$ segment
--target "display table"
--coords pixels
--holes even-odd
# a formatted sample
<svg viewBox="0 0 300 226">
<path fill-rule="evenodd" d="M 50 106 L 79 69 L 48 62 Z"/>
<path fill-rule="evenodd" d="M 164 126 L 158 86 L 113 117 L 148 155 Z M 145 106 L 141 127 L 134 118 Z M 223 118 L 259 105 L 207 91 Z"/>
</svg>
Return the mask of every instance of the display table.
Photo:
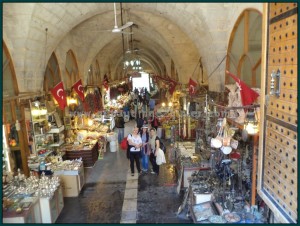
<svg viewBox="0 0 300 226">
<path fill-rule="evenodd" d="M 88 146 L 78 145 L 76 146 L 74 145 L 70 147 L 66 147 L 62 150 L 66 152 L 65 158 L 68 160 L 72 160 L 82 158 L 84 168 L 85 167 L 93 167 L 98 158 L 99 153 L 98 150 L 98 142 L 97 142 L 93 145 Z"/>
<path fill-rule="evenodd" d="M 201 162 L 199 166 L 191 167 L 187 167 L 183 165 L 182 167 L 183 171 L 183 181 L 182 186 L 184 187 L 188 187 L 189 185 L 188 178 L 192 176 L 191 175 L 195 172 L 198 172 L 199 170 L 202 171 L 210 170 L 210 169 L 209 165 L 205 162 Z"/>
<path fill-rule="evenodd" d="M 51 199 L 40 197 L 39 201 L 41 209 L 42 223 L 55 223 L 56 220 L 61 212 L 64 205 L 63 195 L 62 188 L 63 187 L 59 186 Z"/>
<path fill-rule="evenodd" d="M 24 210 L 20 213 L 16 213 L 15 211 L 3 211 L 3 223 L 41 223 L 41 216 L 40 211 L 39 198 L 35 197 L 29 197 L 30 200 L 26 200 L 26 201 L 30 201 L 31 203 L 30 207 L 26 210 Z"/>
<path fill-rule="evenodd" d="M 66 197 L 77 197 L 79 194 L 85 182 L 84 181 L 84 171 L 83 164 L 81 164 L 81 167 L 77 170 L 68 170 L 58 171 L 54 171 L 54 175 L 59 176 L 61 180 L 63 192 L 63 196 Z"/>
</svg>

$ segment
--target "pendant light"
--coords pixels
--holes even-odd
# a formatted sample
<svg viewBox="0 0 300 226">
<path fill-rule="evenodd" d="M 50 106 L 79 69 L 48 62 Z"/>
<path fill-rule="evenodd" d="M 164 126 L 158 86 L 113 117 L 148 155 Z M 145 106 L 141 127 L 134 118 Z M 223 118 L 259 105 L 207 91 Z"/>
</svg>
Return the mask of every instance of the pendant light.
<svg viewBox="0 0 300 226">
<path fill-rule="evenodd" d="M 254 108 L 253 109 L 249 109 L 246 115 L 244 123 L 244 128 L 247 132 L 249 135 L 253 135 L 257 134 L 259 130 L 258 127 L 258 122 L 256 112 Z"/>
</svg>

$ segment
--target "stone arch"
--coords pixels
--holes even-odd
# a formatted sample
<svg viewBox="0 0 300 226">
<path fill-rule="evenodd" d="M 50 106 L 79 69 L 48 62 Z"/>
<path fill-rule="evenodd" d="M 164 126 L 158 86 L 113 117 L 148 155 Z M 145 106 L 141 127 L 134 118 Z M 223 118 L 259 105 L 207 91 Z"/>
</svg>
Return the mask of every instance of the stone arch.
<svg viewBox="0 0 300 226">
<path fill-rule="evenodd" d="M 53 52 L 50 57 L 48 63 L 47 63 L 45 72 L 44 77 L 44 90 L 47 94 L 49 92 L 51 88 L 52 88 L 61 81 L 61 73 L 58 61 L 55 53 Z"/>
<path fill-rule="evenodd" d="M 246 62 L 250 62 L 249 72 L 243 74 L 244 78 L 249 86 L 254 87 L 260 86 L 257 80 L 258 80 L 256 71 L 260 68 L 261 60 L 261 56 L 257 54 L 261 52 L 261 40 L 257 40 L 257 38 L 262 36 L 252 34 L 250 30 L 256 29 L 256 33 L 262 32 L 262 30 L 258 31 L 257 28 L 262 26 L 257 25 L 262 22 L 262 15 L 260 11 L 256 9 L 250 8 L 246 8 L 240 15 L 235 23 L 230 36 L 227 53 L 226 62 L 226 69 L 237 75 L 237 77 L 241 78 L 242 68 L 247 66 Z M 234 83 L 233 79 L 226 75 L 225 76 L 225 84 Z M 239 43 L 234 41 L 239 38 Z M 239 44 L 241 46 L 236 46 Z M 252 39 L 248 37 L 252 37 Z"/>
<path fill-rule="evenodd" d="M 67 51 L 66 58 L 66 62 L 65 67 L 67 75 L 68 75 L 66 81 L 67 79 L 67 87 L 65 88 L 71 88 L 74 83 L 79 79 L 79 73 L 78 64 L 74 53 L 71 49 Z"/>
</svg>

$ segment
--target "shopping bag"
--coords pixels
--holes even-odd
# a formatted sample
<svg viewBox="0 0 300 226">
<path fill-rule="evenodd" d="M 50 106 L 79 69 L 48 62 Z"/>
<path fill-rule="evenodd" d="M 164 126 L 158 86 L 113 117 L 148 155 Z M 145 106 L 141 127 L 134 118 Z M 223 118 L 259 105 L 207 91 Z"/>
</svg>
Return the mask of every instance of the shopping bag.
<svg viewBox="0 0 300 226">
<path fill-rule="evenodd" d="M 127 137 L 124 137 L 120 144 L 121 149 L 125 151 L 126 150 L 128 149 L 128 144 Z"/>
</svg>

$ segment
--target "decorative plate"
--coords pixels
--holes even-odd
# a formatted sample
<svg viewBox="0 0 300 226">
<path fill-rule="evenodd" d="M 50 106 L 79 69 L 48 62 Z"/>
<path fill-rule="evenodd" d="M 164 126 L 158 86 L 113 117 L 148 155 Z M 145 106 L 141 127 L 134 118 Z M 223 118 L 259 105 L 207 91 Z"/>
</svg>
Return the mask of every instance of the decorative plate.
<svg viewBox="0 0 300 226">
<path fill-rule="evenodd" d="M 229 223 L 236 223 L 240 221 L 241 219 L 241 218 L 238 214 L 234 213 L 228 213 L 224 214 L 224 216 L 225 220 Z"/>
<path fill-rule="evenodd" d="M 226 223 L 226 220 L 221 216 L 217 215 L 213 215 L 208 218 L 209 222 L 214 223 Z"/>
</svg>

